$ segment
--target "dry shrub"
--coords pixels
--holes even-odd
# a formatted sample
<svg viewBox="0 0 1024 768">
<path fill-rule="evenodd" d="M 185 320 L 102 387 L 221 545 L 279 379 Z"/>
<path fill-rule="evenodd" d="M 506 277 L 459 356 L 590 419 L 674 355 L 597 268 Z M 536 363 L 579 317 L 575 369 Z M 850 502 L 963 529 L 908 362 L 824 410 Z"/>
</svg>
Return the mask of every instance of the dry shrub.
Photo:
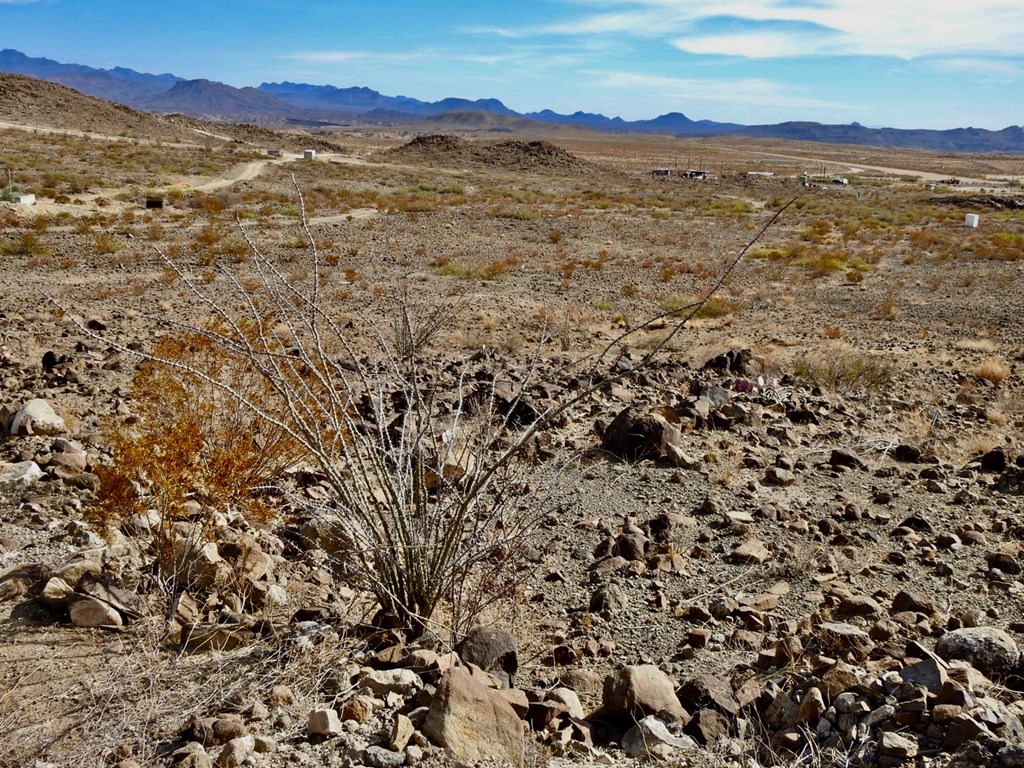
<svg viewBox="0 0 1024 768">
<path fill-rule="evenodd" d="M 1000 358 L 994 357 L 989 357 L 984 360 L 975 368 L 974 373 L 977 377 L 988 381 L 997 385 L 1002 383 L 1008 379 L 1011 372 L 1010 368 L 1006 362 Z"/>
<path fill-rule="evenodd" d="M 266 524 L 273 515 L 260 498 L 260 491 L 302 454 L 287 432 L 244 406 L 240 397 L 271 406 L 276 393 L 248 362 L 199 331 L 163 336 L 153 347 L 153 359 L 141 363 L 131 385 L 133 419 L 109 423 L 103 430 L 113 458 L 112 465 L 96 467 L 102 483 L 90 516 L 101 524 L 128 527 L 154 510 L 159 519 L 156 559 L 158 567 L 168 566 L 173 546 L 173 525 L 185 521 L 198 538 L 208 537 L 213 520 L 208 510 L 241 512 L 251 523 Z M 230 396 L 217 382 L 226 383 L 239 397 Z M 195 518 L 196 502 L 203 511 Z"/>
<path fill-rule="evenodd" d="M 796 378 L 821 387 L 835 391 L 854 390 L 879 390 L 889 385 L 899 372 L 889 360 L 877 355 L 873 355 L 846 348 L 827 349 L 812 357 L 800 357 L 793 361 L 793 373 Z"/>
</svg>

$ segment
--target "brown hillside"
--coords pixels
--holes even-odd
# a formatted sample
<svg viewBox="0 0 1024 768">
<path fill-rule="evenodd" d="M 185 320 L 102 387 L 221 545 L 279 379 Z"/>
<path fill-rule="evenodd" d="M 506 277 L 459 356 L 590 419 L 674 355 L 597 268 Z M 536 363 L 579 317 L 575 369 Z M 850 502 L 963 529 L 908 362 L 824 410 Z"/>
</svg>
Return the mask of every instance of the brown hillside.
<svg viewBox="0 0 1024 768">
<path fill-rule="evenodd" d="M 181 140 L 194 136 L 193 132 L 170 121 L 117 104 L 90 97 L 65 86 L 20 75 L 0 74 L 0 121 L 38 126 L 130 137 L 142 137 L 167 140 Z"/>
</svg>

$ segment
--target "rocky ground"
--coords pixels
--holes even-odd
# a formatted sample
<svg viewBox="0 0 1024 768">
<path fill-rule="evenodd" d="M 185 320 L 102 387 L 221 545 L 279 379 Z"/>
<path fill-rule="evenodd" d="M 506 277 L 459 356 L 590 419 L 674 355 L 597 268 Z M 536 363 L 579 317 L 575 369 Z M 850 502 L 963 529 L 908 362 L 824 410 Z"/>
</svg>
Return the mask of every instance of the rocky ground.
<svg viewBox="0 0 1024 768">
<path fill-rule="evenodd" d="M 655 180 L 642 168 L 623 170 L 632 149 L 576 140 L 580 158 L 547 144 L 438 138 L 385 153 L 363 137 L 332 136 L 344 151 L 323 161 L 275 166 L 216 195 L 174 194 L 163 211 L 141 211 L 126 177 L 104 205 L 53 202 L 45 221 L 13 203 L 3 205 L 3 442 L 0 446 L 0 676 L 0 765 L 146 765 L 612 765 L 656 759 L 682 765 L 1019 765 L 1024 759 L 1021 575 L 1022 492 L 1019 284 L 1023 230 L 1013 188 L 991 193 L 1005 205 L 980 207 L 982 228 L 965 231 L 960 196 L 889 178 L 839 190 L 782 179 Z M 150 350 L 166 319 L 201 323 L 206 312 L 153 248 L 231 307 L 230 273 L 256 279 L 245 234 L 299 286 L 311 276 L 292 175 L 326 266 L 322 296 L 333 315 L 390 327 L 397 295 L 417 313 L 448 300 L 462 308 L 424 349 L 423 368 L 441 392 L 456 392 L 461 381 L 508 382 L 524 421 L 593 388 L 532 441 L 519 505 L 537 526 L 471 632 L 443 605 L 428 633 L 411 637 L 388 621 L 346 569 L 317 505 L 330 501 L 330 489 L 310 466 L 278 477 L 267 524 L 195 502 L 177 522 L 209 521 L 201 540 L 147 512 L 103 524 L 95 515 L 100 469 L 111 461 L 109 430 L 131 427 L 140 409 L 131 392 L 136 350 Z M 616 343 L 621 333 L 702 297 L 724 277 L 714 299 L 674 337 L 678 314 L 662 318 Z M 798 199 L 732 269 L 737 254 L 790 198 Z M 153 569 L 163 541 L 179 574 Z"/>
</svg>

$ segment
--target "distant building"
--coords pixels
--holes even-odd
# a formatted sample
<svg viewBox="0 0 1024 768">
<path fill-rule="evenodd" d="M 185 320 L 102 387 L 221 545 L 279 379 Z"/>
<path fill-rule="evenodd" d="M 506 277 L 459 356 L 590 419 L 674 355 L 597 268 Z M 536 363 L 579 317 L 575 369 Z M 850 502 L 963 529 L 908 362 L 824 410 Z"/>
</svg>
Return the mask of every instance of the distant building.
<svg viewBox="0 0 1024 768">
<path fill-rule="evenodd" d="M 687 169 L 678 171 L 678 175 L 684 178 L 700 180 L 704 180 L 710 177 L 710 172 L 702 170 L 692 169 Z"/>
<path fill-rule="evenodd" d="M 667 168 L 658 167 L 653 169 L 651 173 L 653 177 L 666 177 L 670 176 L 671 171 Z"/>
<path fill-rule="evenodd" d="M 14 192 L 12 196 L 15 203 L 26 205 L 36 205 L 36 194 L 19 192 Z"/>
<path fill-rule="evenodd" d="M 304 160 L 316 160 L 316 149 L 306 149 L 303 153 Z"/>
<path fill-rule="evenodd" d="M 271 157 L 281 157 L 282 153 L 280 149 L 273 148 L 269 148 L 266 150 L 266 154 Z"/>
</svg>

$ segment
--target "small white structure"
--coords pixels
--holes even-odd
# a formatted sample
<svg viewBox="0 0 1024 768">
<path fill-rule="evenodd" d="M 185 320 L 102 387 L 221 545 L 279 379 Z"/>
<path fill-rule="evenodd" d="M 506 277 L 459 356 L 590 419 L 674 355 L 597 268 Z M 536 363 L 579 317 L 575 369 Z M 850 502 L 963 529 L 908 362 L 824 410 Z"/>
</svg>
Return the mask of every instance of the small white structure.
<svg viewBox="0 0 1024 768">
<path fill-rule="evenodd" d="M 29 193 L 15 192 L 12 196 L 15 203 L 26 205 L 36 205 L 36 195 Z"/>
<path fill-rule="evenodd" d="M 303 153 L 304 160 L 316 160 L 316 150 L 312 149 L 306 149 Z"/>
<path fill-rule="evenodd" d="M 969 228 L 978 228 L 980 218 L 978 214 L 965 214 L 965 220 L 964 225 Z"/>
</svg>

